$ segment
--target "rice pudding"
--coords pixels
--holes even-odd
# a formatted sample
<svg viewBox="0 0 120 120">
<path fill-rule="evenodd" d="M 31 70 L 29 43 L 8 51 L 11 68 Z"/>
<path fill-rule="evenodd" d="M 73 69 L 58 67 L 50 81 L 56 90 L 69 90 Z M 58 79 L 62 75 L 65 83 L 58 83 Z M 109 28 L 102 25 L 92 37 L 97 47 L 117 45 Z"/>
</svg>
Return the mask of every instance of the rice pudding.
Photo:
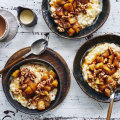
<svg viewBox="0 0 120 120">
<path fill-rule="evenodd" d="M 73 36 L 74 34 L 79 32 L 81 30 L 93 24 L 97 17 L 98 17 L 102 10 L 102 1 L 100 0 L 51 0 L 49 4 L 50 4 L 50 10 L 52 14 L 50 15 L 54 18 L 54 22 L 59 26 L 57 28 L 59 32 L 67 32 L 69 36 Z"/>
<path fill-rule="evenodd" d="M 30 63 L 32 64 L 26 64 L 21 66 L 20 69 L 17 70 L 12 74 L 11 79 L 10 88 L 11 94 L 14 100 L 18 101 L 21 105 L 28 108 L 29 109 L 34 109 L 43 110 L 50 106 L 51 102 L 55 100 L 57 94 L 58 88 L 57 90 L 58 84 L 58 82 L 56 74 L 52 69 L 51 67 L 46 66 L 43 64 L 34 64 Z"/>
<path fill-rule="evenodd" d="M 82 71 L 84 79 L 89 85 L 91 87 L 97 91 L 98 92 L 104 93 L 106 96 L 110 97 L 110 95 L 116 88 L 120 83 L 120 47 L 116 45 L 113 43 L 102 43 L 104 44 L 99 44 L 94 47 L 93 48 L 89 50 L 87 55 L 85 55 L 84 60 L 82 62 Z"/>
</svg>

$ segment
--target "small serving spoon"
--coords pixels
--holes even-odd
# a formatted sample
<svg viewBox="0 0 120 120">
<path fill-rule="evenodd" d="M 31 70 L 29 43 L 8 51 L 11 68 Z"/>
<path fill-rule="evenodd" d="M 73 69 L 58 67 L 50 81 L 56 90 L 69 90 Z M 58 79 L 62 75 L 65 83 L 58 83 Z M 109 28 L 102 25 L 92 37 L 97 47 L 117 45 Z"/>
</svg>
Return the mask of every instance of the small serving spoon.
<svg viewBox="0 0 120 120">
<path fill-rule="evenodd" d="M 120 87 L 119 85 L 111 95 L 110 98 L 110 102 L 108 111 L 106 120 L 110 120 L 113 106 L 115 95 L 116 92 L 119 91 L 120 91 Z"/>
<path fill-rule="evenodd" d="M 22 60 L 31 54 L 38 55 L 39 55 L 45 51 L 48 45 L 48 41 L 44 39 L 40 39 L 36 41 L 31 45 L 31 51 L 23 56 L 19 58 L 7 66 L 1 70 L 0 69 L 0 74 L 12 67 L 13 65 Z"/>
</svg>

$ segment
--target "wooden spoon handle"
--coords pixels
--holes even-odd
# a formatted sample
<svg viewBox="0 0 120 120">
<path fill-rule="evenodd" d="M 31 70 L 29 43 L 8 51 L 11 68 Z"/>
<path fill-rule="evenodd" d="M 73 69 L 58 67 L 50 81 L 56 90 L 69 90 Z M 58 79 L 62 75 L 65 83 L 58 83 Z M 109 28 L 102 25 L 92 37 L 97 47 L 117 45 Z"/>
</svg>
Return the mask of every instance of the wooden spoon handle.
<svg viewBox="0 0 120 120">
<path fill-rule="evenodd" d="M 107 114 L 107 117 L 106 120 L 110 120 L 111 117 L 112 109 L 113 108 L 113 103 L 114 103 L 114 95 L 113 95 L 113 97 L 111 98 L 111 101 L 110 100 L 109 109 L 108 109 L 108 114 Z M 114 93 L 113 93 L 114 94 Z"/>
<path fill-rule="evenodd" d="M 20 61 L 24 59 L 24 57 L 22 57 L 14 61 L 10 64 L 4 68 L 0 71 L 0 74 L 12 67 L 13 65 Z"/>
</svg>

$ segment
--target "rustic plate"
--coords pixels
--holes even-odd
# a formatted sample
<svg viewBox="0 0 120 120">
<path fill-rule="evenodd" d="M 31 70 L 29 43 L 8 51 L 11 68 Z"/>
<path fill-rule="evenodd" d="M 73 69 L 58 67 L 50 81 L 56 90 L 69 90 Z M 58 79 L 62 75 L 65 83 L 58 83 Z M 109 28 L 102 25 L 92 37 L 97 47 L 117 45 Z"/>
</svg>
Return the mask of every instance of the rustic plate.
<svg viewBox="0 0 120 120">
<path fill-rule="evenodd" d="M 84 55 L 87 50 L 100 43 L 105 43 L 105 42 L 109 43 L 113 43 L 120 46 L 120 36 L 115 35 L 111 34 L 109 34 L 107 35 L 99 36 L 89 40 L 84 43 L 79 49 L 75 57 L 73 67 L 73 74 L 77 82 L 80 87 L 89 97 L 93 98 L 98 101 L 103 102 L 110 102 L 110 98 L 106 97 L 104 94 L 97 92 L 89 86 L 87 82 L 85 82 L 85 80 L 83 78 L 82 72 L 80 64 L 80 62 L 84 56 Z M 115 94 L 115 98 L 114 101 L 119 101 L 120 99 L 120 92 L 118 92 Z"/>
<path fill-rule="evenodd" d="M 54 67 L 58 73 L 59 75 L 59 77 L 61 81 L 61 95 L 59 101 L 58 100 L 56 106 L 51 107 L 54 108 L 62 102 L 65 98 L 69 90 L 71 81 L 69 68 L 68 67 L 66 63 L 62 57 L 56 52 L 51 49 L 47 48 L 47 50 L 45 52 L 38 56 L 34 55 L 31 55 L 26 58 L 27 59 L 35 59 L 39 60 L 40 59 L 47 62 L 53 66 L 54 66 Z M 5 66 L 6 66 L 16 59 L 24 55 L 24 54 L 29 52 L 30 51 L 30 47 L 28 47 L 23 49 L 22 49 L 14 54 L 10 58 L 7 62 Z M 4 83 L 7 72 L 6 71 L 3 75 L 2 73 L 2 84 L 4 87 Z M 43 111 L 44 112 L 37 111 L 32 113 L 25 111 L 22 112 L 33 114 L 38 114 L 42 113 L 41 114 L 45 112 Z M 3 87 L 4 92 L 6 92 L 4 88 Z M 50 110 L 49 108 L 48 110 Z"/>
<path fill-rule="evenodd" d="M 49 0 L 43 0 L 42 3 L 42 8 L 41 6 L 42 10 L 42 14 L 45 21 L 51 31 L 55 33 L 55 34 L 60 36 L 61 37 L 68 39 L 78 39 L 86 37 L 90 35 L 99 29 L 106 21 L 109 15 L 110 11 L 110 1 L 108 0 L 101 0 L 103 5 L 102 11 L 98 17 L 95 23 L 88 27 L 82 30 L 77 34 L 73 35 L 75 36 L 69 37 L 67 33 L 60 33 L 57 29 L 57 24 L 54 23 L 54 19 L 51 17 L 51 13 L 49 9 L 50 8 L 49 4 Z"/>
</svg>

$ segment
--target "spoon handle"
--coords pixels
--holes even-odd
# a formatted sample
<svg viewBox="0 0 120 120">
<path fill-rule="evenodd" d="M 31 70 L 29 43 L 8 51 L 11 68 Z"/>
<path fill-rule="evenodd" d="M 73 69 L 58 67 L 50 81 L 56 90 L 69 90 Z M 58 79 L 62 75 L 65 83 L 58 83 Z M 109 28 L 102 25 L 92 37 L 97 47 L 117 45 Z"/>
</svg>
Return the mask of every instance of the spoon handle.
<svg viewBox="0 0 120 120">
<path fill-rule="evenodd" d="M 24 56 L 14 61 L 10 64 L 1 70 L 0 69 L 0 74 L 12 67 L 13 65 L 20 61 L 24 59 Z"/>
<path fill-rule="evenodd" d="M 110 120 L 112 111 L 114 100 L 115 93 L 112 93 L 110 97 L 111 100 L 110 101 L 109 107 L 106 120 Z"/>
</svg>

